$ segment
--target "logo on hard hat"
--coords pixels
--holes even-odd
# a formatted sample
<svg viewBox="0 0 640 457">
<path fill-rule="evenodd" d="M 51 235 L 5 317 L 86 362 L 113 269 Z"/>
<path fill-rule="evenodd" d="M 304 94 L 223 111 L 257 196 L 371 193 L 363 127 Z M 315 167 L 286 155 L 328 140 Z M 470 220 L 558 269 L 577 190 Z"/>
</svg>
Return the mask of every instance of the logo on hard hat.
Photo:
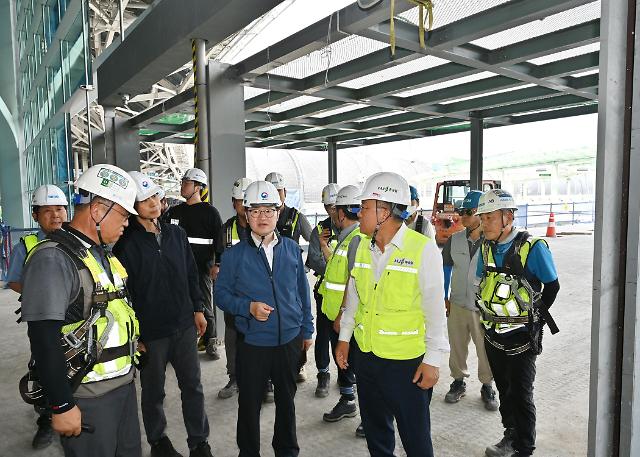
<svg viewBox="0 0 640 457">
<path fill-rule="evenodd" d="M 142 187 L 146 188 L 149 187 L 149 182 L 145 180 L 145 181 L 142 182 Z"/>
<path fill-rule="evenodd" d="M 268 198 L 269 196 L 270 195 L 266 192 L 262 192 L 260 195 L 260 196 L 263 200 Z"/>
<path fill-rule="evenodd" d="M 112 170 L 105 168 L 101 168 L 98 172 L 97 177 L 102 178 L 101 185 L 104 187 L 111 187 L 112 184 L 118 185 L 120 188 L 126 189 L 129 183 L 129 182 L 125 177 L 118 173 Z"/>
<path fill-rule="evenodd" d="M 398 193 L 398 190 L 389 186 L 378 186 L 378 190 L 380 190 L 383 192 L 387 192 Z"/>
</svg>

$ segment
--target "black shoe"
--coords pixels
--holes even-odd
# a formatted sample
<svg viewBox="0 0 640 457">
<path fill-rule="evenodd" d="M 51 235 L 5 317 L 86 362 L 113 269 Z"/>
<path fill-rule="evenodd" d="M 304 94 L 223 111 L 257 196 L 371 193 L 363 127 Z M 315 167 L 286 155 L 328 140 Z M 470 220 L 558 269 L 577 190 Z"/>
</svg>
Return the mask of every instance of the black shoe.
<svg viewBox="0 0 640 457">
<path fill-rule="evenodd" d="M 484 403 L 486 409 L 490 411 L 496 411 L 499 406 L 498 402 L 496 399 L 496 395 L 495 391 L 490 384 L 483 384 L 481 391 L 481 397 Z"/>
<path fill-rule="evenodd" d="M 170 440 L 167 436 L 163 436 L 160 440 L 152 444 L 151 445 L 151 457 L 184 457 L 180 453 L 176 451 L 172 444 Z"/>
<path fill-rule="evenodd" d="M 296 377 L 296 383 L 301 383 L 305 382 L 307 378 L 306 371 L 304 366 L 302 366 L 298 373 Z"/>
<path fill-rule="evenodd" d="M 485 457 L 511 457 L 515 452 L 512 445 L 513 443 L 513 433 L 512 429 L 506 429 L 503 438 L 499 442 L 494 445 L 488 446 L 485 451 Z"/>
<path fill-rule="evenodd" d="M 274 403 L 274 389 L 273 384 L 271 380 L 268 380 L 265 390 L 263 401 L 265 403 Z"/>
<path fill-rule="evenodd" d="M 230 398 L 238 392 L 238 387 L 236 382 L 235 377 L 230 377 L 229 381 L 218 393 L 218 398 L 222 399 L 226 399 Z"/>
<path fill-rule="evenodd" d="M 323 420 L 326 422 L 336 422 L 344 418 L 356 417 L 357 413 L 355 400 L 348 400 L 343 397 L 341 397 L 335 407 L 330 412 L 323 415 Z"/>
<path fill-rule="evenodd" d="M 206 441 L 204 441 L 199 444 L 194 449 L 190 450 L 190 457 L 213 457 L 210 446 L 209 445 Z"/>
<path fill-rule="evenodd" d="M 356 437 L 363 438 L 365 438 L 365 433 L 364 428 L 362 422 L 361 422 L 357 428 L 355 432 Z"/>
<path fill-rule="evenodd" d="M 37 421 L 38 428 L 34 436 L 32 441 L 32 445 L 33 449 L 43 449 L 47 447 L 52 443 L 54 434 L 49 417 L 45 415 L 46 416 L 40 416 Z"/>
<path fill-rule="evenodd" d="M 451 382 L 450 389 L 445 396 L 445 402 L 450 403 L 457 403 L 466 393 L 466 385 L 464 381 L 455 379 L 452 384 Z"/>
<path fill-rule="evenodd" d="M 205 350 L 208 356 L 213 360 L 219 360 L 220 358 L 217 347 L 215 338 L 211 338 L 206 345 L 206 346 Z"/>
<path fill-rule="evenodd" d="M 317 386 L 315 392 L 315 396 L 319 398 L 323 398 L 328 396 L 329 394 L 330 372 L 319 372 L 317 376 L 318 381 Z"/>
<path fill-rule="evenodd" d="M 517 451 L 514 452 L 514 453 L 509 456 L 510 457 L 532 457 L 532 454 L 527 454 L 521 453 Z"/>
</svg>

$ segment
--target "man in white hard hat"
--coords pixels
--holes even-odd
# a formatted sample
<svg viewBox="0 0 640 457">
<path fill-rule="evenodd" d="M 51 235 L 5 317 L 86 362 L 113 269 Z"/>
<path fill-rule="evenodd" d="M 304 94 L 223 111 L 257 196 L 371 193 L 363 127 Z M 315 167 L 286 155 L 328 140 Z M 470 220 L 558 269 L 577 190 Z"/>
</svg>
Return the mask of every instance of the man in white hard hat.
<svg viewBox="0 0 640 457">
<path fill-rule="evenodd" d="M 165 395 L 165 383 L 167 364 L 171 363 L 178 383 L 190 457 L 212 457 L 208 441 L 209 424 L 204 405 L 204 398 L 198 354 L 194 341 L 205 332 L 207 323 L 204 314 L 202 293 L 199 286 L 197 267 L 184 230 L 177 226 L 160 221 L 160 187 L 146 174 L 136 171 L 130 171 L 137 188 L 135 207 L 138 214 L 130 217 L 128 226 L 114 248 L 114 252 L 129 274 L 128 286 L 133 306 L 140 323 L 140 351 L 144 353 L 146 361 L 140 374 L 141 388 L 141 408 L 147 440 L 151 444 L 151 457 L 180 457 L 166 433 L 167 422 L 163 406 Z"/>
<path fill-rule="evenodd" d="M 500 399 L 500 413 L 505 431 L 502 439 L 496 444 L 486 448 L 485 455 L 489 457 L 523 457 L 532 455 L 535 448 L 536 409 L 533 398 L 533 388 L 536 372 L 536 359 L 542 350 L 542 327 L 547 324 L 552 334 L 559 331 L 548 311 L 555 300 L 560 287 L 556 270 L 551 253 L 546 242 L 514 227 L 514 216 L 517 206 L 512 195 L 503 189 L 493 189 L 486 192 L 480 197 L 476 213 L 480 216 L 484 238 L 477 264 L 476 275 L 479 285 L 476 303 L 481 313 L 481 321 L 485 329 L 485 347 Z"/>
<path fill-rule="evenodd" d="M 340 322 L 339 341 L 336 350 L 336 361 L 343 370 L 348 367 L 350 340 L 353 335 L 356 341 L 353 365 L 357 381 L 360 413 L 369 450 L 372 455 L 394 456 L 395 440 L 393 421 L 395 419 L 407 457 L 433 457 L 433 451 L 431 438 L 429 406 L 433 387 L 438 381 L 440 364 L 449 347 L 445 333 L 445 309 L 443 297 L 442 258 L 434 241 L 406 227 L 404 220 L 409 214 L 407 209 L 410 204 L 409 186 L 404 178 L 395 173 L 381 172 L 368 177 L 361 194 L 360 232 L 368 236 L 359 243 L 344 298 L 344 309 Z"/>
<path fill-rule="evenodd" d="M 311 235 L 312 228 L 307 219 L 297 208 L 286 206 L 285 202 L 287 193 L 284 177 L 280 172 L 271 172 L 265 177 L 265 181 L 272 183 L 277 190 L 280 198 L 279 217 L 276 225 L 278 232 L 281 236 L 293 239 L 296 243 L 300 244 L 300 236 L 309 243 Z M 305 360 L 301 361 L 301 367 L 296 379 L 298 383 L 306 381 Z M 306 357 L 305 353 L 302 357 Z"/>
<path fill-rule="evenodd" d="M 7 276 L 8 287 L 20 294 L 22 290 L 22 272 L 27 255 L 31 249 L 49 233 L 61 228 L 63 223 L 67 221 L 67 199 L 63 191 L 55 185 L 48 184 L 38 187 L 33 193 L 31 203 L 33 220 L 38 224 L 39 228 L 38 232 L 23 236 L 17 244 L 12 248 Z M 50 445 L 53 439 L 53 432 L 51 428 L 51 416 L 50 412 L 41 408 L 35 408 L 38 415 L 37 423 L 38 427 L 31 446 L 35 449 L 42 449 Z"/>
<path fill-rule="evenodd" d="M 70 223 L 51 233 L 29 253 L 23 275 L 22 320 L 27 322 L 34 366 L 23 380 L 36 378 L 43 389 L 30 389 L 28 382 L 19 384 L 23 399 L 37 402 L 45 400 L 52 412 L 52 428 L 63 437 L 62 444 L 66 456 L 89 455 L 99 457 L 129 456 L 141 457 L 141 449 L 133 363 L 138 331 L 138 322 L 128 300 L 125 268 L 111 253 L 109 247 L 119 239 L 128 223 L 129 214 L 135 214 L 136 187 L 131 177 L 118 167 L 101 163 L 86 170 L 76 182 L 79 193 L 74 215 Z M 72 368 L 78 372 L 69 378 Z"/>
<path fill-rule="evenodd" d="M 345 288 L 354 263 L 358 243 L 362 236 L 359 229 L 358 214 L 360 210 L 360 189 L 352 185 L 347 185 L 339 190 L 336 198 L 334 219 L 337 231 L 337 237 L 335 245 L 331 247 L 331 254 L 328 259 L 323 282 L 320 287 L 320 292 L 322 296 L 322 305 L 317 320 L 326 319 L 329 327 L 329 337 L 332 350 L 336 349 L 339 334 L 341 314 Z M 323 414 L 323 421 L 328 422 L 336 422 L 344 418 L 355 417 L 357 413 L 354 388 L 356 380 L 352 366 L 347 366 L 345 370 L 338 365 L 338 383 L 340 391 L 340 397 L 338 402 L 329 413 Z M 364 438 L 364 430 L 361 423 L 356 430 L 356 436 Z M 321 239 L 323 251 L 329 249 L 326 239 Z M 354 348 L 350 347 L 350 357 L 352 357 Z"/>
<path fill-rule="evenodd" d="M 186 171 L 181 182 L 181 195 L 186 201 L 167 210 L 163 217 L 166 221 L 180 226 L 186 231 L 199 271 L 200 284 L 205 300 L 204 305 L 207 328 L 205 333 L 200 340 L 199 349 L 205 350 L 212 360 L 218 360 L 216 317 L 212 295 L 213 283 L 218 271 L 217 258 L 221 252 L 221 248 L 218 244 L 222 226 L 222 221 L 218 210 L 207 202 L 202 202 L 201 193 L 208 185 L 207 175 L 200 168 L 193 168 Z"/>
<path fill-rule="evenodd" d="M 236 215 L 228 219 L 223 225 L 221 236 L 224 238 L 220 241 L 223 251 L 248 238 L 250 232 L 246 216 L 246 210 L 244 206 L 244 197 L 246 189 L 252 182 L 249 178 L 243 177 L 235 181 L 231 193 L 231 201 Z M 224 339 L 227 362 L 226 368 L 229 379 L 228 383 L 218 392 L 218 398 L 225 399 L 232 397 L 238 390 L 236 376 L 236 357 L 237 335 L 235 324 L 235 318 L 233 314 L 226 312 L 224 313 L 225 327 L 225 334 Z"/>
<path fill-rule="evenodd" d="M 273 184 L 263 181 L 258 181 L 249 185 L 245 193 L 244 204 L 251 233 L 249 238 L 238 243 L 224 253 L 215 292 L 217 305 L 234 315 L 239 337 L 237 352 L 238 411 L 237 442 L 241 456 L 260 456 L 260 413 L 266 380 L 270 377 L 275 388 L 276 419 L 272 444 L 276 456 L 297 456 L 299 452 L 296 431 L 296 420 L 294 398 L 296 391 L 296 377 L 302 352 L 306 352 L 312 343 L 313 324 L 308 283 L 300 249 L 292 240 L 276 234 L 277 209 L 281 202 Z"/>
<path fill-rule="evenodd" d="M 318 292 L 323 280 L 327 261 L 330 257 L 335 246 L 337 231 L 333 221 L 335 213 L 335 204 L 339 188 L 338 184 L 330 183 L 323 188 L 321 199 L 328 217 L 318 223 L 311 233 L 307 257 L 306 266 L 313 270 L 317 279 L 313 289 L 316 306 L 316 336 L 314 345 L 315 361 L 318 372 L 317 377 L 317 386 L 315 392 L 315 397 L 322 398 L 328 396 L 330 376 L 329 367 L 330 360 L 329 355 L 329 341 L 330 323 L 321 312 L 322 304 L 322 295 Z"/>
</svg>

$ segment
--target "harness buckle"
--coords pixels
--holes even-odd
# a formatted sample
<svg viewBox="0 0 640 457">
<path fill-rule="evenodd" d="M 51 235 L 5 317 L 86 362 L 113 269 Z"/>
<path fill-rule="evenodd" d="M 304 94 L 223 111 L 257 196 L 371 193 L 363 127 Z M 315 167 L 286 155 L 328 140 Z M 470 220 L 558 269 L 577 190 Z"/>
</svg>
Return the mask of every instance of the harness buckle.
<svg viewBox="0 0 640 457">
<path fill-rule="evenodd" d="M 63 337 L 62 337 L 67 344 L 74 349 L 78 349 L 83 343 L 75 334 L 74 332 L 70 332 L 68 333 L 63 335 Z"/>
</svg>

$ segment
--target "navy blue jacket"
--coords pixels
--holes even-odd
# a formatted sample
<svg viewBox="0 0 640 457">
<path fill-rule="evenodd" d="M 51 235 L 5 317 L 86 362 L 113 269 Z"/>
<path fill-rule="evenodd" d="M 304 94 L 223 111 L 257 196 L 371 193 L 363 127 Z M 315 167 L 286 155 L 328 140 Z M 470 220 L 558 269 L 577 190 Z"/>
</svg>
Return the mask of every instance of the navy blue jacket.
<svg viewBox="0 0 640 457">
<path fill-rule="evenodd" d="M 302 333 L 303 339 L 311 339 L 314 330 L 308 282 L 299 246 L 291 239 L 279 236 L 277 243 L 274 247 L 273 274 L 271 274 L 264 250 L 258 249 L 251 237 L 225 250 L 215 288 L 215 304 L 225 311 L 234 315 L 236 327 L 245 337 L 246 343 L 258 346 L 276 346 L 286 344 Z M 250 314 L 250 305 L 252 301 L 263 302 L 275 309 L 264 323 L 257 320 Z"/>
</svg>

